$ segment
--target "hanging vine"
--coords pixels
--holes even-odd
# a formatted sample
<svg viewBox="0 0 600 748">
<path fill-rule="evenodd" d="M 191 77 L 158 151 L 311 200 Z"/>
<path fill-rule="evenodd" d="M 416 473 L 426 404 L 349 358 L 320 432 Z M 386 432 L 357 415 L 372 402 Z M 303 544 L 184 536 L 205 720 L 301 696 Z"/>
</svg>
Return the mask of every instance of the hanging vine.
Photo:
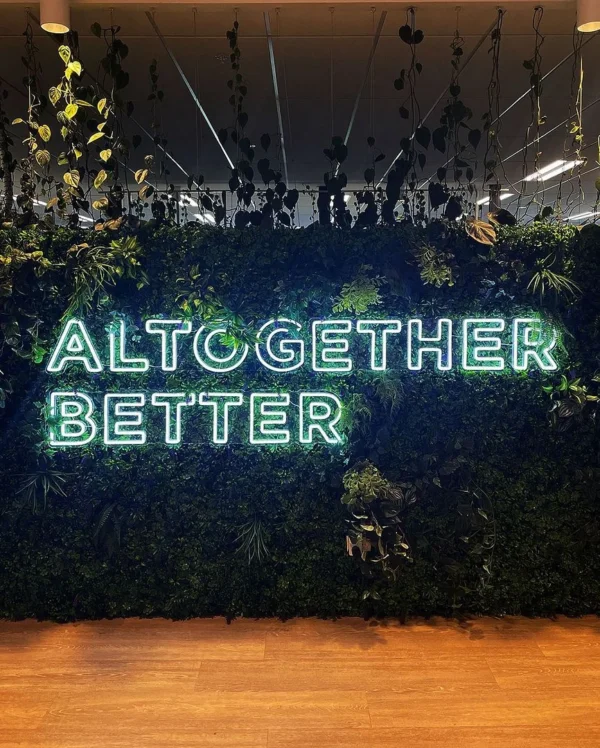
<svg viewBox="0 0 600 748">
<path fill-rule="evenodd" d="M 408 187 L 413 193 L 413 211 L 416 217 L 420 218 L 424 216 L 425 203 L 420 192 L 416 193 L 417 181 L 416 167 L 423 169 L 427 160 L 425 152 L 428 148 L 432 138 L 430 130 L 423 124 L 416 88 L 417 79 L 424 68 L 417 58 L 417 47 L 424 41 L 424 32 L 416 27 L 416 13 L 414 7 L 407 9 L 406 22 L 399 30 L 399 37 L 410 48 L 410 63 L 408 67 L 401 70 L 399 77 L 394 80 L 394 87 L 398 92 L 407 89 L 407 93 L 399 108 L 400 118 L 411 121 L 411 135 L 400 139 L 401 154 L 388 174 L 386 188 L 386 197 L 382 204 L 382 220 L 386 223 L 394 223 L 396 219 L 395 210 L 403 187 L 408 179 Z M 407 196 L 404 202 L 404 212 L 410 212 L 411 207 Z M 415 147 L 415 143 L 420 146 L 420 151 Z"/>
<path fill-rule="evenodd" d="M 546 119 L 541 110 L 541 99 L 543 87 L 542 62 L 541 50 L 545 39 L 540 30 L 544 9 L 538 6 L 534 10 L 532 25 L 535 37 L 533 54 L 531 58 L 523 62 L 523 67 L 531 73 L 529 79 L 530 87 L 529 91 L 530 107 L 530 121 L 525 134 L 523 153 L 522 175 L 524 180 L 528 172 L 528 151 L 532 144 L 535 148 L 533 171 L 538 170 L 540 154 L 540 136 L 541 128 Z M 522 182 L 521 196 L 526 183 Z M 532 200 L 536 200 L 535 193 Z M 530 143 L 530 137 L 534 138 Z"/>
<path fill-rule="evenodd" d="M 488 109 L 483 116 L 483 128 L 486 135 L 486 149 L 484 157 L 484 166 L 485 172 L 484 183 L 489 182 L 496 183 L 498 179 L 497 170 L 501 163 L 501 147 L 499 137 L 501 126 L 500 98 L 501 94 L 500 81 L 500 57 L 502 34 L 502 28 L 505 11 L 498 9 L 496 25 L 490 36 L 492 45 L 489 51 L 492 62 L 492 67 L 487 92 Z"/>
<path fill-rule="evenodd" d="M 6 113 L 4 103 L 8 97 L 8 93 L 5 88 L 0 88 L 0 178 L 2 181 L 2 194 L 0 197 L 0 217 L 3 227 L 7 227 L 12 224 L 15 212 L 14 207 L 14 172 L 16 165 L 11 150 L 13 142 L 7 128 L 9 123 L 9 119 Z"/>
<path fill-rule="evenodd" d="M 573 160 L 585 163 L 585 158 L 582 154 L 582 149 L 584 137 L 583 128 L 583 60 L 582 55 L 583 35 L 574 28 L 572 37 L 573 43 L 573 60 L 571 74 L 569 109 L 565 137 L 563 144 L 563 161 Z M 569 177 L 568 181 L 571 186 L 564 209 L 562 205 L 563 191 L 563 184 L 568 172 L 563 172 L 560 177 L 556 201 L 556 209 L 557 213 L 567 212 L 573 206 L 576 190 Z M 581 163 L 577 165 L 578 184 L 577 193 L 580 198 L 582 197 L 581 175 Z"/>
<path fill-rule="evenodd" d="M 20 162 L 21 175 L 20 182 L 20 191 L 16 198 L 17 207 L 21 210 L 20 223 L 26 225 L 37 220 L 34 211 L 34 202 L 36 198 L 36 189 L 47 169 L 51 158 L 46 146 L 51 137 L 51 131 L 47 124 L 40 124 L 40 116 L 45 105 L 45 101 L 40 94 L 38 78 L 40 68 L 37 58 L 38 50 L 34 42 L 33 30 L 28 12 L 25 33 L 25 54 L 22 59 L 26 72 L 23 82 L 27 92 L 27 115 L 26 119 L 19 117 L 13 120 L 12 125 L 25 125 L 27 129 L 27 137 L 22 141 L 27 150 L 27 154 Z M 38 173 L 37 168 L 44 169 L 43 176 Z"/>
</svg>

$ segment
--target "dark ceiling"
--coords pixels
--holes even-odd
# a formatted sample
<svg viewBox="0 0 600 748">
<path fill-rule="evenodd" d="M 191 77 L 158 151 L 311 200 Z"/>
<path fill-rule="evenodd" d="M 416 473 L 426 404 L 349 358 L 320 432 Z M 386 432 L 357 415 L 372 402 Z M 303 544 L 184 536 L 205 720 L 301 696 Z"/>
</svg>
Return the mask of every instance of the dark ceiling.
<svg viewBox="0 0 600 748">
<path fill-rule="evenodd" d="M 349 157 L 344 166 L 352 188 L 362 187 L 364 169 L 370 164 L 366 138 L 372 134 L 386 157 L 379 165 L 381 176 L 399 150 L 400 138 L 411 135 L 409 124 L 397 114 L 404 95 L 394 89 L 393 81 L 409 62 L 409 47 L 399 39 L 398 29 L 406 22 L 406 7 L 388 3 L 383 5 L 357 4 L 336 6 L 333 11 L 325 5 L 287 5 L 279 11 L 272 6 L 243 5 L 238 12 L 243 74 L 247 81 L 248 135 L 257 142 L 261 132 L 277 133 L 277 115 L 263 12 L 269 9 L 280 92 L 290 184 L 318 186 L 329 163 L 322 153 L 334 134 L 345 134 L 365 73 L 375 27 L 383 10 L 388 14 L 349 139 Z M 148 65 L 156 57 L 165 101 L 162 123 L 173 155 L 187 173 L 203 174 L 208 184 L 223 186 L 230 177 L 225 159 L 145 14 L 149 6 L 127 6 L 108 11 L 104 5 L 72 8 L 72 26 L 79 31 L 82 63 L 89 72 L 98 76 L 98 62 L 103 53 L 103 43 L 89 32 L 91 23 L 118 24 L 130 52 L 124 64 L 131 77 L 126 96 L 135 102 L 134 116 L 147 127 L 150 121 Z M 229 51 L 225 33 L 234 20 L 234 5 L 158 6 L 154 19 L 216 129 L 232 124 L 228 101 Z M 500 135 L 505 172 L 504 187 L 518 192 L 523 174 L 523 147 L 531 115 L 528 72 L 522 62 L 532 57 L 535 41 L 532 20 L 536 3 L 509 3 L 504 19 L 500 62 L 501 110 L 513 107 L 502 117 Z M 542 73 L 555 69 L 544 82 L 541 110 L 547 119 L 542 134 L 563 123 L 575 105 L 572 99 L 574 4 L 553 2 L 545 8 L 540 28 L 543 35 Z M 417 9 L 417 25 L 426 35 L 417 52 L 423 68 L 416 91 L 423 114 L 443 95 L 426 122 L 432 129 L 437 127 L 450 75 L 451 44 L 457 17 L 453 3 L 423 5 Z M 600 96 L 600 38 L 586 34 L 583 52 L 584 71 L 583 122 L 585 164 L 581 166 L 581 197 L 578 177 L 562 186 L 573 213 L 591 209 L 596 201 L 599 108 L 593 104 Z M 22 62 L 25 7 L 0 5 L 1 77 L 22 94 L 10 89 L 9 115 L 21 116 L 25 105 Z M 488 106 L 487 91 L 491 68 L 488 37 L 461 74 L 462 97 L 479 123 Z M 458 14 L 466 58 L 493 22 L 497 12 L 493 4 L 468 4 Z M 36 27 L 35 31 L 46 89 L 59 79 L 61 68 L 56 41 Z M 564 124 L 541 141 L 540 167 L 559 158 L 574 158 Z M 432 175 L 446 158 L 430 149 L 422 180 Z M 556 199 L 560 177 L 542 183 L 546 204 Z M 185 185 L 185 176 L 173 165 L 170 179 Z M 528 170 L 533 170 L 535 148 L 529 148 Z M 61 149 L 56 135 L 50 145 L 54 152 Z M 140 145 L 139 160 L 149 145 Z M 483 174 L 477 173 L 479 190 Z M 131 135 L 137 130 L 131 121 Z"/>
</svg>

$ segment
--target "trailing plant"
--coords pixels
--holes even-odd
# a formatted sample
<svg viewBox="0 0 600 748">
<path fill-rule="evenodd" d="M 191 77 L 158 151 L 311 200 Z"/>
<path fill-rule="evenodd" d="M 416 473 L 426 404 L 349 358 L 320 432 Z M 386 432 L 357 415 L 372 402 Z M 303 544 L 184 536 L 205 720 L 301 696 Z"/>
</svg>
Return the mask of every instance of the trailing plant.
<svg viewBox="0 0 600 748">
<path fill-rule="evenodd" d="M 344 284 L 340 293 L 333 305 L 333 311 L 337 313 L 348 311 L 358 314 L 364 312 L 371 307 L 381 304 L 380 288 L 384 284 L 385 280 L 379 275 L 373 276 L 370 274 L 373 269 L 372 265 L 361 265 L 356 277 L 349 283 Z"/>
<path fill-rule="evenodd" d="M 424 244 L 417 248 L 414 253 L 420 269 L 420 275 L 421 279 L 425 285 L 432 285 L 438 288 L 444 285 L 453 286 L 456 280 L 457 268 L 454 254 L 449 251 L 442 251 L 431 245 Z"/>
<path fill-rule="evenodd" d="M 69 303 L 62 318 L 67 318 L 76 313 L 84 313 L 92 308 L 92 304 L 98 297 L 107 294 L 118 278 L 128 278 L 136 281 L 136 289 L 141 289 L 149 281 L 140 263 L 140 258 L 143 252 L 135 237 L 130 236 L 114 240 L 107 245 L 92 246 L 86 242 L 74 245 L 67 251 L 66 266 L 67 274 L 71 275 L 72 292 L 69 298 Z"/>
<path fill-rule="evenodd" d="M 344 491 L 341 502 L 347 506 L 352 518 L 348 520 L 347 549 L 350 556 L 356 555 L 359 559 L 364 572 L 368 575 L 373 575 L 372 566 L 381 568 L 384 575 L 394 578 L 400 565 L 407 560 L 411 560 L 410 548 L 402 525 L 403 515 L 408 507 L 418 499 L 415 486 L 394 484 L 382 476 L 379 470 L 369 462 L 359 463 L 343 476 Z"/>
<path fill-rule="evenodd" d="M 576 422 L 581 422 L 584 417 L 595 419 L 600 398 L 598 394 L 589 391 L 589 385 L 582 383 L 581 377 L 568 377 L 562 374 L 557 384 L 547 385 L 542 388 L 550 397 L 551 403 L 549 410 L 549 414 L 552 425 L 560 431 L 565 431 L 573 426 Z M 600 383 L 600 375 L 595 375 L 591 381 L 595 383 Z"/>
</svg>

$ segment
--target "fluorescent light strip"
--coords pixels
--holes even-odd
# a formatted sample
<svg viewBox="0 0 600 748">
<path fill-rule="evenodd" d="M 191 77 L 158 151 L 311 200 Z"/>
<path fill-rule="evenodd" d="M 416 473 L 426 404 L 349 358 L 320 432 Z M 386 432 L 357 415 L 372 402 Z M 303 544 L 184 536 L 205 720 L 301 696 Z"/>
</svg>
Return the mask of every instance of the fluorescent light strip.
<svg viewBox="0 0 600 748">
<path fill-rule="evenodd" d="M 542 181 L 544 181 L 559 175 L 582 164 L 583 160 L 573 160 L 571 161 L 563 161 L 555 162 L 544 168 L 525 178 L 523 181 L 531 181 L 535 179 Z"/>
<path fill-rule="evenodd" d="M 566 219 L 569 221 L 581 220 L 589 218 L 600 215 L 600 211 L 590 211 L 575 215 L 570 216 Z"/>
<path fill-rule="evenodd" d="M 542 168 L 537 170 L 532 174 L 525 177 L 522 181 L 532 181 L 541 179 L 543 175 L 553 171 L 557 168 L 563 166 L 567 162 L 564 160 L 557 160 Z"/>
<path fill-rule="evenodd" d="M 477 205 L 482 206 L 487 204 L 491 201 L 490 200 L 489 196 L 488 196 L 477 201 Z M 514 193 L 506 193 L 502 192 L 500 196 L 500 200 L 502 201 L 506 199 L 514 196 Z"/>
<path fill-rule="evenodd" d="M 564 165 L 548 173 L 544 174 L 541 178 L 542 181 L 555 177 L 576 167 L 582 164 L 584 162 L 581 160 L 574 160 L 565 163 Z"/>
</svg>

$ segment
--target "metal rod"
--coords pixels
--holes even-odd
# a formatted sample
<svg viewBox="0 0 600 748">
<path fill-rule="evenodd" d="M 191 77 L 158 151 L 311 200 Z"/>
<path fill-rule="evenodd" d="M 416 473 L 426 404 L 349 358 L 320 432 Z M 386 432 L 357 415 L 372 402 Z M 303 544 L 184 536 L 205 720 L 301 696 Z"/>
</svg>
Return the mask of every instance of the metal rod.
<svg viewBox="0 0 600 748">
<path fill-rule="evenodd" d="M 192 98 L 205 120 L 208 126 L 225 157 L 230 168 L 235 169 L 234 165 L 232 161 L 220 140 L 209 118 L 201 104 L 194 90 L 178 62 L 167 43 L 150 12 L 146 10 L 146 15 L 156 34 L 177 70 L 180 75 Z"/>
<path fill-rule="evenodd" d="M 287 160 L 281 106 L 274 50 L 273 39 L 271 29 L 269 12 L 267 10 L 264 14 L 264 18 L 271 70 L 278 122 L 281 149 L 286 185 L 289 185 L 289 180 Z"/>
<path fill-rule="evenodd" d="M 364 76 L 360 87 L 356 97 L 353 109 L 348 126 L 344 140 L 344 144 L 347 145 L 354 123 L 362 94 L 368 78 L 376 51 L 387 16 L 387 11 L 382 11 L 373 40 L 372 46 L 370 51 Z"/>
</svg>

